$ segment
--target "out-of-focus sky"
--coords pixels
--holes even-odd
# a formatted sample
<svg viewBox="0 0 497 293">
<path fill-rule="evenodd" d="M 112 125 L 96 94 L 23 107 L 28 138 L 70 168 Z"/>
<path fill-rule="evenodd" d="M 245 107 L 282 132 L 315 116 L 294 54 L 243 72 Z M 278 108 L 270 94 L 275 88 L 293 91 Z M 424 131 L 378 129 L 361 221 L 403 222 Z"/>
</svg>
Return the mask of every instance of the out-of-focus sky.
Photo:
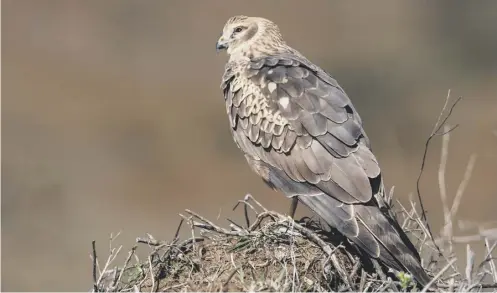
<svg viewBox="0 0 497 293">
<path fill-rule="evenodd" d="M 478 153 L 476 166 L 457 218 L 485 223 L 494 220 L 497 203 L 497 137 L 491 134 L 497 127 L 497 1 L 491 1 L 313 1 L 229 1 L 33 0 L 3 0 L 2 8 L 2 290 L 83 291 L 91 285 L 90 240 L 97 240 L 102 256 L 106 254 L 108 233 L 123 230 L 118 242 L 130 248 L 135 238 L 150 233 L 157 238 L 169 239 L 177 226 L 179 213 L 187 207 L 211 218 L 239 217 L 230 208 L 248 192 L 273 209 L 286 213 L 289 203 L 282 195 L 268 189 L 249 168 L 231 138 L 222 95 L 219 86 L 227 56 L 216 53 L 214 45 L 227 18 L 238 14 L 266 17 L 278 24 L 287 42 L 334 76 L 345 89 L 362 117 L 388 186 L 396 185 L 396 197 L 404 203 L 414 190 L 425 141 L 450 89 L 454 98 L 464 96 L 449 123 L 461 125 L 451 134 L 447 178 L 449 197 L 453 198 L 470 155 Z M 437 180 L 440 140 L 435 140 L 430 151 L 421 189 L 430 220 L 437 232 L 443 220 Z"/>
</svg>

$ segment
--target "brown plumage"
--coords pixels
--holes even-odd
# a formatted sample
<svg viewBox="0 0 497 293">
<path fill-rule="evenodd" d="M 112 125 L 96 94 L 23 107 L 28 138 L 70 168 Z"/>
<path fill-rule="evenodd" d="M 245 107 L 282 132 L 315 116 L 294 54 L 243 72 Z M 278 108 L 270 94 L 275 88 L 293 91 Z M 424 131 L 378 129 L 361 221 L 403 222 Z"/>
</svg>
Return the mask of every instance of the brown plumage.
<svg viewBox="0 0 497 293">
<path fill-rule="evenodd" d="M 348 97 L 335 79 L 284 42 L 277 26 L 269 20 L 254 17 L 236 16 L 229 19 L 217 44 L 217 49 L 226 49 L 230 57 L 225 69 L 221 87 L 224 95 L 233 137 L 237 145 L 244 153 L 251 168 L 271 186 L 289 197 L 296 197 L 330 225 L 339 231 L 372 257 L 381 261 L 390 268 L 411 273 L 420 284 L 426 285 L 430 279 L 421 266 L 419 255 L 392 215 L 383 199 L 384 189 L 379 165 L 370 148 L 369 140 L 363 128 L 361 119 Z"/>
</svg>

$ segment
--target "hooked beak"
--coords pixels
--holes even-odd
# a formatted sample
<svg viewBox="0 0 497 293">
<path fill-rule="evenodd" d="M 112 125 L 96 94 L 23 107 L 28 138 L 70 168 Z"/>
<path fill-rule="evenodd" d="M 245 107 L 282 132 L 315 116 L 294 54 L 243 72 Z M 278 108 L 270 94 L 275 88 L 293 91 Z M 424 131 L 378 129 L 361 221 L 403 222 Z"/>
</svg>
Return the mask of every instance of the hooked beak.
<svg viewBox="0 0 497 293">
<path fill-rule="evenodd" d="M 228 46 L 227 42 L 224 38 L 224 37 L 221 36 L 217 42 L 216 45 L 216 50 L 218 54 L 219 52 L 220 51 L 228 48 Z"/>
</svg>

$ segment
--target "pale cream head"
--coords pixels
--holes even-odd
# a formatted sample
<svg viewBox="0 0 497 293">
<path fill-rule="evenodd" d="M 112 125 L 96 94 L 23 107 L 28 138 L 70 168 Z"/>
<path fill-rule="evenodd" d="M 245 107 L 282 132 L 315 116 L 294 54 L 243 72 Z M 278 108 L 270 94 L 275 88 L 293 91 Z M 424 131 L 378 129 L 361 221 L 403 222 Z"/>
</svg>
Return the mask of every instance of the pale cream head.
<svg viewBox="0 0 497 293">
<path fill-rule="evenodd" d="M 272 22 L 266 19 L 258 17 L 234 16 L 229 19 L 225 25 L 221 36 L 216 45 L 217 51 L 225 49 L 230 56 L 230 59 L 242 57 L 247 57 L 251 58 L 263 55 L 273 54 L 286 47 L 278 27 Z"/>
</svg>

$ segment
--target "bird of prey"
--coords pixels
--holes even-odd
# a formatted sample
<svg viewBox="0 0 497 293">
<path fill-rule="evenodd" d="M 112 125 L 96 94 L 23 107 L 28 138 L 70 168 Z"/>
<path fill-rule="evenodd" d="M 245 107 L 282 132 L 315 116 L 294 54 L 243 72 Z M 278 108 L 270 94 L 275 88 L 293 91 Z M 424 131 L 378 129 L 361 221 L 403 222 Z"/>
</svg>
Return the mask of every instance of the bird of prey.
<svg viewBox="0 0 497 293">
<path fill-rule="evenodd" d="M 223 91 L 233 139 L 243 152 L 250 166 L 268 185 L 293 199 L 290 211 L 292 218 L 298 201 L 304 203 L 327 223 L 348 238 L 371 257 L 398 271 L 409 272 L 423 287 L 431 280 L 420 264 L 420 256 L 389 210 L 383 196 L 384 188 L 379 165 L 371 150 L 369 140 L 363 128 L 361 119 L 347 95 L 334 78 L 283 41 L 279 28 L 272 21 L 258 17 L 234 16 L 228 20 L 216 45 L 217 50 L 226 50 L 229 57 L 222 80 L 221 87 Z"/>
</svg>

